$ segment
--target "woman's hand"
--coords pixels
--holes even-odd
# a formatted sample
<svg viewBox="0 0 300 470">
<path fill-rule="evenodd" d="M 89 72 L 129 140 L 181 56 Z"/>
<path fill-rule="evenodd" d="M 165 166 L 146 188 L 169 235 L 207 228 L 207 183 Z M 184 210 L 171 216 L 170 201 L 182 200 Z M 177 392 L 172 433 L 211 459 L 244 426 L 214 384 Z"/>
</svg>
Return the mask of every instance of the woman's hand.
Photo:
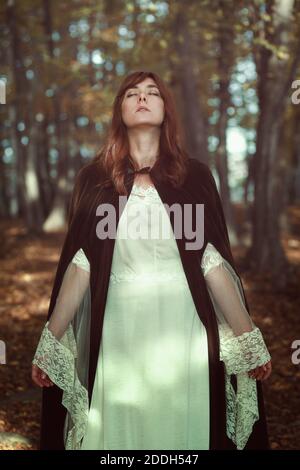
<svg viewBox="0 0 300 470">
<path fill-rule="evenodd" d="M 248 372 L 249 377 L 250 377 L 257 380 L 266 380 L 270 375 L 272 371 L 272 368 L 271 361 L 268 361 L 267 363 L 261 366 L 256 367 L 256 368 L 249 371 Z"/>
<path fill-rule="evenodd" d="M 32 379 L 38 386 L 43 387 L 45 386 L 48 387 L 53 385 L 53 383 L 50 379 L 48 375 L 41 369 L 36 365 L 34 363 L 32 366 Z"/>
</svg>

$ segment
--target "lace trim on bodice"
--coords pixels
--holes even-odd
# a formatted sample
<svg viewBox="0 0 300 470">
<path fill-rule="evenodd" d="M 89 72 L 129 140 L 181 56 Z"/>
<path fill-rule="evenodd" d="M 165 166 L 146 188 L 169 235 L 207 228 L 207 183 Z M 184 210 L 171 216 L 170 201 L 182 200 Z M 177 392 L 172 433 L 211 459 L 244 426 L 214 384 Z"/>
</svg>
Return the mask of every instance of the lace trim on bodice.
<svg viewBox="0 0 300 470">
<path fill-rule="evenodd" d="M 111 270 L 110 279 L 111 284 L 117 284 L 125 282 L 135 282 L 139 281 L 151 283 L 153 282 L 158 283 L 164 282 L 181 281 L 187 283 L 186 277 L 184 271 L 179 271 L 175 273 L 169 272 L 147 273 L 143 274 L 123 272 L 115 273 Z"/>
<path fill-rule="evenodd" d="M 145 188 L 142 186 L 135 183 L 133 183 L 131 194 L 138 196 L 142 196 L 143 199 L 160 200 L 159 194 L 158 193 L 155 187 L 151 185 Z"/>
</svg>

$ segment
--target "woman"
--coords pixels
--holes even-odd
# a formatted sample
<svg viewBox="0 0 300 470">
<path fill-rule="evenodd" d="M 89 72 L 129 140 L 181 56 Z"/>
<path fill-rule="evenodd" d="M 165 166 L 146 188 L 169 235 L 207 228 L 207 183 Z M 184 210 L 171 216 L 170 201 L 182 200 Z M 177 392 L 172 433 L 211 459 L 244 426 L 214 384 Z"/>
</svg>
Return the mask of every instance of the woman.
<svg viewBox="0 0 300 470">
<path fill-rule="evenodd" d="M 32 378 L 43 390 L 41 434 L 40 449 L 269 449 L 261 382 L 271 374 L 270 356 L 260 331 L 252 321 L 241 281 L 233 261 L 223 210 L 213 176 L 207 166 L 193 158 L 189 159 L 179 143 L 177 119 L 172 96 L 163 82 L 155 73 L 135 72 L 125 78 L 115 99 L 111 130 L 106 144 L 93 161 L 80 170 L 76 179 L 69 212 L 69 226 L 57 270 L 47 318 L 33 361 Z M 204 206 L 204 221 L 198 226 L 198 216 Z"/>
</svg>

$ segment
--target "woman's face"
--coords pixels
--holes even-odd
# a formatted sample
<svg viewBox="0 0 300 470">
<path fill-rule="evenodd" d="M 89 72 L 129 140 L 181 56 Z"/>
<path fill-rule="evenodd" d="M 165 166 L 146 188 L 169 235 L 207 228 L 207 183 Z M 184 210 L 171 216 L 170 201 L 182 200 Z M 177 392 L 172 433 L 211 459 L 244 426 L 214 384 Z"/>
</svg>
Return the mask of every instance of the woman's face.
<svg viewBox="0 0 300 470">
<path fill-rule="evenodd" d="M 164 103 L 157 86 L 152 78 L 148 77 L 146 79 L 135 86 L 135 87 L 127 89 L 124 96 L 122 104 L 122 118 L 125 125 L 129 128 L 147 126 L 161 126 L 164 118 Z M 138 111 L 139 106 L 145 106 L 147 110 Z"/>
</svg>

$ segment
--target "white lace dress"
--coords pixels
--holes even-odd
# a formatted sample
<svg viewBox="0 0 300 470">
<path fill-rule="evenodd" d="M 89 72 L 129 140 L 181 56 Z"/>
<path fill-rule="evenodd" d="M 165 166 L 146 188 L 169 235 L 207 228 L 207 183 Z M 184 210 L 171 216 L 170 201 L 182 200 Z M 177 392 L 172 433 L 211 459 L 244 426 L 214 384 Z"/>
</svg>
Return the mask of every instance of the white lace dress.
<svg viewBox="0 0 300 470">
<path fill-rule="evenodd" d="M 143 188 L 134 184 L 125 208 L 120 217 L 114 251 L 98 361 L 90 408 L 74 418 L 76 428 L 85 430 L 81 444 L 72 446 L 70 437 L 66 447 L 99 450 L 126 450 L 209 449 L 209 369 L 206 331 L 196 310 L 188 285 L 169 217 L 155 187 Z M 258 418 L 256 381 L 248 376 L 247 371 L 268 361 L 270 356 L 260 331 L 255 325 L 246 310 L 240 282 L 230 265 L 209 242 L 202 259 L 202 269 L 218 320 L 220 337 L 220 360 L 224 360 L 226 373 L 227 434 L 235 443 L 238 449 L 242 449 L 250 436 L 253 424 Z M 39 345 L 33 362 L 43 368 L 43 353 L 47 349 L 46 340 L 59 343 L 49 329 Z M 72 260 L 78 271 L 74 278 L 84 272 L 89 273 L 89 263 L 81 248 Z M 44 369 L 51 379 L 63 388 L 64 384 L 55 371 L 51 370 L 51 364 L 47 364 Z M 236 374 L 238 387 L 236 394 L 230 382 L 230 374 Z M 78 403 L 78 409 L 85 409 L 87 405 Z"/>
</svg>

